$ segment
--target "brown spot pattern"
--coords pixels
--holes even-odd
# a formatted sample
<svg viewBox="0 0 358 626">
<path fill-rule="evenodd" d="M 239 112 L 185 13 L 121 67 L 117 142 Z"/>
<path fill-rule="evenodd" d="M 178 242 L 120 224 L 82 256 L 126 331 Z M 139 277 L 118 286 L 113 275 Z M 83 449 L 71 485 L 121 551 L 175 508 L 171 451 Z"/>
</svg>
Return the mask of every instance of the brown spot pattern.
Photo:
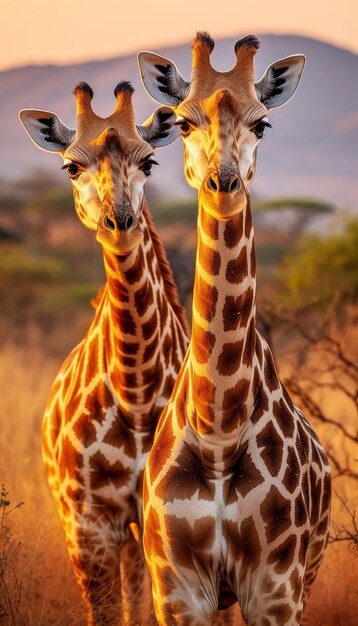
<svg viewBox="0 0 358 626">
<path fill-rule="evenodd" d="M 276 617 L 275 618 L 277 626 L 284 626 L 288 624 L 293 612 L 289 605 L 283 603 L 271 606 L 267 611 L 268 615 Z"/>
<path fill-rule="evenodd" d="M 279 386 L 279 382 L 274 363 L 271 354 L 266 350 L 265 357 L 264 378 L 268 388 L 270 392 L 275 391 Z"/>
<path fill-rule="evenodd" d="M 92 415 L 84 414 L 77 418 L 73 428 L 74 433 L 83 446 L 86 448 L 96 441 L 97 437 L 96 430 L 92 422 Z"/>
<path fill-rule="evenodd" d="M 215 492 L 211 483 L 205 476 L 201 459 L 196 451 L 190 450 L 187 445 L 184 445 L 178 457 L 158 485 L 156 493 L 164 502 L 173 502 L 178 496 L 182 499 L 187 499 L 192 497 L 197 491 L 199 499 L 213 501 Z"/>
<path fill-rule="evenodd" d="M 81 483 L 83 483 L 82 473 L 83 463 L 82 454 L 75 449 L 67 436 L 62 436 L 62 448 L 59 460 L 59 479 L 63 483 L 68 475 L 72 479 L 76 480 Z"/>
<path fill-rule="evenodd" d="M 154 300 L 153 293 L 152 289 L 148 289 L 148 285 L 146 282 L 135 292 L 135 306 L 139 316 L 143 317 L 149 307 L 153 304 Z"/>
<path fill-rule="evenodd" d="M 300 482 L 301 475 L 301 471 L 300 467 L 294 447 L 288 446 L 287 463 L 287 467 L 283 479 L 283 484 L 288 491 L 293 494 Z"/>
<path fill-rule="evenodd" d="M 91 395 L 87 396 L 85 406 L 91 418 L 101 423 L 102 423 L 105 417 L 107 408 L 112 407 L 115 403 L 113 396 L 106 384 L 101 380 L 93 391 Z"/>
<path fill-rule="evenodd" d="M 207 363 L 212 352 L 213 348 L 215 344 L 215 335 L 209 331 L 204 330 L 197 324 L 193 321 L 193 332 L 192 348 L 195 359 L 200 363 Z"/>
<path fill-rule="evenodd" d="M 236 490 L 243 498 L 251 491 L 264 482 L 264 479 L 261 473 L 256 467 L 250 455 L 247 451 L 248 443 L 244 446 L 240 446 L 239 451 L 239 456 L 232 469 L 233 473 L 230 481 L 228 480 L 224 485 L 224 500 L 226 504 L 237 501 L 237 497 Z"/>
<path fill-rule="evenodd" d="M 297 540 L 296 535 L 290 535 L 276 548 L 271 552 L 268 558 L 268 564 L 274 564 L 274 568 L 277 574 L 282 574 L 287 571 L 293 562 Z"/>
<path fill-rule="evenodd" d="M 272 476 L 277 476 L 282 465 L 283 449 L 283 443 L 272 421 L 269 421 L 265 427 L 257 436 L 256 440 L 258 449 L 264 448 L 260 452 L 262 458 L 267 468 Z"/>
<path fill-rule="evenodd" d="M 252 364 L 255 351 L 256 335 L 256 331 L 255 322 L 254 318 L 252 318 L 248 329 L 246 335 L 244 348 L 242 356 L 242 363 L 248 367 Z"/>
<path fill-rule="evenodd" d="M 159 432 L 152 449 L 148 464 L 150 476 L 150 481 L 153 483 L 156 477 L 163 468 L 166 461 L 169 457 L 174 443 L 174 435 L 172 426 L 171 413 L 168 414 L 165 425 Z"/>
<path fill-rule="evenodd" d="M 260 563 L 261 550 L 259 537 L 254 522 L 252 518 L 247 518 L 242 523 L 239 529 L 237 523 L 225 520 L 222 523 L 222 533 L 227 543 L 229 552 L 233 557 L 235 561 L 241 561 L 242 565 L 240 569 L 242 578 L 245 578 L 249 572 L 253 573 L 258 567 Z"/>
<path fill-rule="evenodd" d="M 139 247 L 138 252 L 136 256 L 135 261 L 131 268 L 125 271 L 125 277 L 129 284 L 133 284 L 141 279 L 143 272 L 143 268 L 145 264 L 144 261 L 144 255 L 143 251 L 141 247 Z"/>
<path fill-rule="evenodd" d="M 203 211 L 201 214 L 201 226 L 206 235 L 210 237 L 213 241 L 218 239 L 218 221 L 207 212 Z"/>
<path fill-rule="evenodd" d="M 242 230 L 243 232 L 242 223 L 242 214 L 232 219 L 228 220 L 225 225 L 224 234 L 224 240 L 227 247 L 231 249 L 237 246 L 242 237 Z"/>
<path fill-rule="evenodd" d="M 298 603 L 302 590 L 302 579 L 299 573 L 299 571 L 297 567 L 296 567 L 290 576 L 290 582 L 293 600 L 297 603 Z"/>
<path fill-rule="evenodd" d="M 194 292 L 194 304 L 196 309 L 206 321 L 210 322 L 214 319 L 216 312 L 216 308 L 218 297 L 218 292 L 216 288 L 211 286 L 202 278 L 198 275 L 196 284 L 196 288 Z"/>
<path fill-rule="evenodd" d="M 185 518 L 170 518 L 166 524 L 166 528 L 174 562 L 182 567 L 194 569 L 193 561 L 200 562 L 201 558 L 207 560 L 207 553 L 212 547 L 215 535 L 215 520 L 211 517 L 207 516 L 195 521 L 192 527 Z"/>
<path fill-rule="evenodd" d="M 136 445 L 134 433 L 123 421 L 123 418 L 118 407 L 116 417 L 113 421 L 111 426 L 104 437 L 103 442 L 112 446 L 118 449 L 123 449 L 126 455 L 133 459 L 136 455 Z"/>
<path fill-rule="evenodd" d="M 142 332 L 144 340 L 147 340 L 151 338 L 154 334 L 156 330 L 157 326 L 157 316 L 158 314 L 156 310 L 155 310 L 152 315 L 147 322 L 143 323 L 142 326 Z"/>
<path fill-rule="evenodd" d="M 291 527 L 291 505 L 290 501 L 283 497 L 277 487 L 272 486 L 264 501 L 262 503 L 260 507 L 260 512 L 265 525 L 265 532 L 268 543 L 271 543 Z"/>
<path fill-rule="evenodd" d="M 227 281 L 231 283 L 240 284 L 247 275 L 247 252 L 244 246 L 237 259 L 230 260 L 227 265 L 226 272 L 226 277 Z"/>
<path fill-rule="evenodd" d="M 222 430 L 226 433 L 230 432 L 247 418 L 247 406 L 246 404 L 250 387 L 250 382 L 246 379 L 241 379 L 234 387 L 229 389 L 224 392 L 223 401 L 223 410 L 224 414 L 222 422 Z"/>
<path fill-rule="evenodd" d="M 118 326 L 122 334 L 136 335 L 136 325 L 132 315 L 128 309 L 122 309 L 118 312 L 117 319 Z"/>
<path fill-rule="evenodd" d="M 287 437 L 292 438 L 294 434 L 295 425 L 293 416 L 293 412 L 288 408 L 282 397 L 279 402 L 274 401 L 273 406 L 273 414 L 283 433 Z"/>
<path fill-rule="evenodd" d="M 199 252 L 198 256 L 200 263 L 201 267 L 208 273 L 215 276 L 219 274 L 221 262 L 220 256 L 218 252 L 205 245 L 200 239 L 199 241 L 198 252 Z"/>
<path fill-rule="evenodd" d="M 241 316 L 241 303 L 239 297 L 231 296 L 226 296 L 223 311 L 223 319 L 224 331 L 236 330 L 240 322 Z"/>
<path fill-rule="evenodd" d="M 309 532 L 310 531 L 306 530 L 302 533 L 300 540 L 299 550 L 298 557 L 299 562 L 303 565 L 305 565 L 306 561 L 307 552 L 309 543 Z"/>
<path fill-rule="evenodd" d="M 163 546 L 163 539 L 161 533 L 160 523 L 159 516 L 153 506 L 150 506 L 147 518 L 146 547 L 148 550 L 150 557 L 152 554 L 154 558 L 166 559 L 166 555 Z"/>
<path fill-rule="evenodd" d="M 221 376 L 229 376 L 233 374 L 238 371 L 240 365 L 242 354 L 242 340 L 232 343 L 225 343 L 223 346 L 222 351 L 218 358 L 217 368 Z"/>
<path fill-rule="evenodd" d="M 97 490 L 111 483 L 117 488 L 121 487 L 129 481 L 131 474 L 131 470 L 122 464 L 119 460 L 112 465 L 108 460 L 99 450 L 90 458 L 90 474 L 91 490 Z"/>
</svg>

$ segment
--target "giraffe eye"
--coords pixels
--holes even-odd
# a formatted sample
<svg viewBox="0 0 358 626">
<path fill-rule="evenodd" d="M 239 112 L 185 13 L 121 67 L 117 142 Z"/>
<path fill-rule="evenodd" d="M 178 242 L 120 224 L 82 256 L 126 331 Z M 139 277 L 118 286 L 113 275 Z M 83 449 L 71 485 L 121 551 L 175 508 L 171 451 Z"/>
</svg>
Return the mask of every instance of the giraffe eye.
<svg viewBox="0 0 358 626">
<path fill-rule="evenodd" d="M 253 131 L 257 138 L 260 139 L 263 137 L 264 133 L 266 127 L 272 128 L 272 125 L 265 119 L 260 119 L 254 126 Z"/>
<path fill-rule="evenodd" d="M 79 177 L 80 171 L 79 166 L 74 163 L 71 163 L 66 167 L 68 174 L 71 179 L 75 179 Z"/>
<path fill-rule="evenodd" d="M 151 173 L 152 166 L 154 165 L 158 165 L 158 164 L 154 159 L 150 158 L 151 159 L 148 159 L 142 164 L 140 168 L 144 173 L 147 177 L 149 177 Z"/>
<path fill-rule="evenodd" d="M 174 125 L 179 126 L 181 133 L 182 136 L 186 136 L 190 133 L 192 129 L 190 124 L 189 123 L 189 122 L 182 118 L 176 121 Z"/>
</svg>

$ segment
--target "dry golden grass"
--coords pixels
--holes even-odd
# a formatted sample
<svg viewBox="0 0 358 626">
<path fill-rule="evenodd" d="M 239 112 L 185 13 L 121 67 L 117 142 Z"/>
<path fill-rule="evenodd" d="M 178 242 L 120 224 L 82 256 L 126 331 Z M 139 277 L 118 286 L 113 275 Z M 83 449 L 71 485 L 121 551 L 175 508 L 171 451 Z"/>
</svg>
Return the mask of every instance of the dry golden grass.
<svg viewBox="0 0 358 626">
<path fill-rule="evenodd" d="M 70 624 L 85 624 L 82 603 L 67 555 L 63 534 L 42 466 L 40 447 L 40 423 L 50 387 L 59 365 L 58 361 L 45 356 L 41 350 L 31 345 L 27 347 L 17 347 L 9 343 L 3 347 L 0 358 L 0 386 L 2 390 L 1 415 L 1 447 L 0 476 L 8 491 L 11 504 L 24 500 L 24 508 L 13 513 L 11 521 L 15 540 L 21 540 L 22 546 L 16 564 L 18 578 L 22 585 L 21 613 L 27 626 L 66 626 Z"/>
<path fill-rule="evenodd" d="M 0 481 L 7 486 L 12 504 L 24 500 L 26 505 L 19 511 L 15 511 L 12 517 L 14 540 L 22 542 L 22 547 L 17 559 L 17 574 L 22 586 L 21 612 L 27 626 L 81 626 L 86 623 L 84 609 L 66 552 L 64 537 L 42 467 L 40 448 L 40 427 L 42 415 L 52 382 L 60 364 L 60 359 L 49 356 L 35 337 L 27 346 L 17 346 L 10 341 L 3 347 L 0 355 L 1 421 L 1 444 Z M 311 595 L 304 624 L 308 626 L 356 626 L 358 609 L 358 591 L 356 583 L 358 574 L 358 560 L 355 553 L 345 544 L 332 544 L 329 548 Z M 337 419 L 344 419 L 346 424 L 354 426 L 348 408 L 338 396 L 330 395 L 321 399 Z M 320 429 L 320 435 L 325 445 L 333 446 L 337 453 L 344 456 L 341 439 L 334 436 L 332 429 Z M 357 494 L 353 483 L 341 478 L 336 482 L 336 487 L 352 504 L 357 503 Z M 336 523 L 347 522 L 341 503 L 335 498 L 333 509 L 333 519 Z M 242 623 L 238 616 L 238 624 Z"/>
</svg>

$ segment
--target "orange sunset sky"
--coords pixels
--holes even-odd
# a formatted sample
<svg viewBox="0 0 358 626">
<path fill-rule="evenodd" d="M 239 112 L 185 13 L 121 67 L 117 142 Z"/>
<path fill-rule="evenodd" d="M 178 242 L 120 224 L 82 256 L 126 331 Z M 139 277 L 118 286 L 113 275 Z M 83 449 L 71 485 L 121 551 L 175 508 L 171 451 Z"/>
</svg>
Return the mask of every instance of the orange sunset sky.
<svg viewBox="0 0 358 626">
<path fill-rule="evenodd" d="M 66 63 L 111 57 L 134 52 L 142 48 L 157 48 L 164 45 L 190 42 L 196 30 L 207 30 L 214 38 L 252 33 L 292 33 L 321 39 L 358 53 L 358 3 L 354 0 L 302 0 L 293 2 L 288 0 L 260 0 L 245 2 L 241 0 L 182 0 L 178 3 L 167 0 L 10 0 L 2 3 L 1 13 L 2 33 L 0 41 L 0 70 L 20 65 L 34 63 Z"/>
</svg>

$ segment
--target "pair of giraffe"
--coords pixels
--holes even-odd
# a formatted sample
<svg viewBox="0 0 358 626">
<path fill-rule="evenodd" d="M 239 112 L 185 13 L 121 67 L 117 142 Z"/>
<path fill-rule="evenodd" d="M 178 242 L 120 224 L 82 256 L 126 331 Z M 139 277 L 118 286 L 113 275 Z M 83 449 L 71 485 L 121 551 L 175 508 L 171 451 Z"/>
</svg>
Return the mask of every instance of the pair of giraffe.
<svg viewBox="0 0 358 626">
<path fill-rule="evenodd" d="M 56 380 L 44 420 L 44 457 L 50 482 L 65 527 L 70 554 L 89 609 L 89 624 L 111 624 L 118 598 L 113 582 L 117 576 L 119 547 L 133 559 L 140 558 L 140 549 L 129 538 L 129 526 L 136 536 L 141 525 L 141 482 L 143 474 L 144 549 L 152 580 L 154 607 L 159 625 L 201 626 L 234 623 L 232 608 L 218 616 L 216 609 L 226 609 L 238 600 L 248 626 L 299 625 L 304 604 L 323 557 L 328 538 L 330 499 L 330 473 L 326 455 L 310 425 L 292 402 L 279 379 L 269 347 L 256 329 L 255 310 L 256 279 L 254 237 L 248 190 L 255 171 L 256 149 L 268 125 L 268 110 L 282 105 L 295 93 L 305 64 L 303 55 L 293 55 L 271 65 L 258 83 L 254 82 L 253 61 L 259 42 L 251 35 L 235 43 L 236 65 L 230 72 L 216 72 L 209 62 L 214 43 L 209 35 L 199 32 L 193 42 L 192 82 L 186 82 L 172 62 L 151 52 L 139 53 L 139 67 L 148 94 L 168 108 L 158 109 L 148 123 L 135 128 L 128 83 L 115 89 L 119 105 L 113 115 L 103 121 L 90 110 L 91 91 L 84 84 L 75 89 L 78 108 L 76 135 L 51 113 L 25 111 L 20 114 L 26 128 L 36 143 L 61 154 L 73 183 L 77 211 L 85 224 L 97 230 L 97 238 L 104 248 L 107 282 L 87 337 L 68 358 Z M 169 269 L 142 198 L 144 177 L 151 167 L 153 147 L 173 141 L 179 128 L 184 140 L 185 177 L 198 191 L 198 237 L 193 300 L 192 336 L 184 357 L 188 339 L 186 326 Z M 127 621 L 140 622 L 139 605 L 124 613 Z M 123 576 L 123 603 L 128 605 L 130 583 Z"/>
</svg>

